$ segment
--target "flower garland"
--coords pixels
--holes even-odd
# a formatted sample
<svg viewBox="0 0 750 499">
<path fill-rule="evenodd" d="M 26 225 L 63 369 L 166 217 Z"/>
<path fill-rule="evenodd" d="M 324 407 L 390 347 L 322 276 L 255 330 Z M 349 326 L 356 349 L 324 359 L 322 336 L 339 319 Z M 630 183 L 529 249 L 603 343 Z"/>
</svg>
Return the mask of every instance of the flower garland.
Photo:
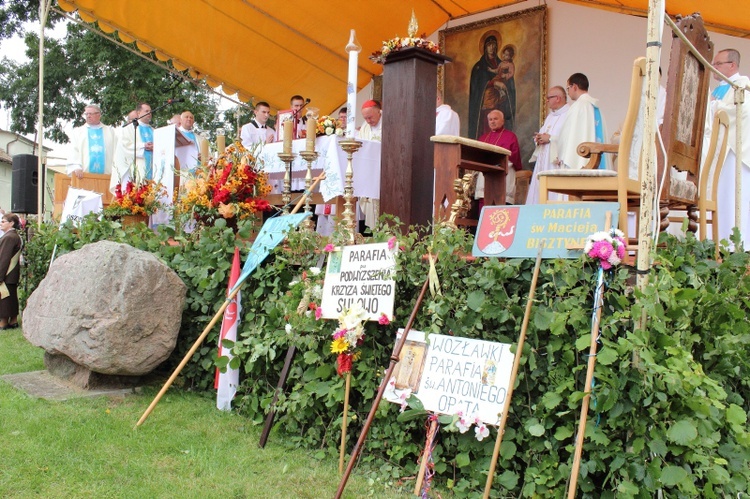
<svg viewBox="0 0 750 499">
<path fill-rule="evenodd" d="M 317 122 L 316 136 L 327 136 L 332 135 L 343 136 L 345 131 L 341 122 L 337 119 L 331 116 L 326 115 L 319 118 Z"/>
<path fill-rule="evenodd" d="M 421 48 L 437 54 L 440 53 L 438 45 L 433 42 L 426 39 L 424 33 L 419 37 L 396 37 L 383 42 L 382 50 L 373 53 L 369 58 L 374 62 L 380 64 L 384 64 L 389 54 L 395 52 L 412 47 Z"/>
<path fill-rule="evenodd" d="M 601 231 L 588 236 L 587 240 L 584 246 L 584 254 L 598 262 L 604 270 L 608 270 L 615 266 L 620 264 L 626 253 L 626 243 L 623 232 L 613 228 L 610 232 Z"/>
<path fill-rule="evenodd" d="M 337 328 L 332 335 L 333 341 L 331 347 L 331 352 L 337 354 L 337 373 L 341 376 L 351 371 L 352 367 L 353 361 L 358 359 L 361 354 L 359 348 L 364 341 L 364 323 L 367 319 L 368 315 L 359 303 L 355 303 L 348 309 L 344 310 L 338 319 L 339 323 Z"/>
</svg>

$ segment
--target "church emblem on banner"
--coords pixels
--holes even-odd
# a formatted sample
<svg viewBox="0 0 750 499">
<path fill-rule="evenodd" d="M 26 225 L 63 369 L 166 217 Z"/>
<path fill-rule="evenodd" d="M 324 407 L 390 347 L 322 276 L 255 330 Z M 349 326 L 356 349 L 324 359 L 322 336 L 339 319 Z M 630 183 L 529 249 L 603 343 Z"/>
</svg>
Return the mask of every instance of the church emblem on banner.
<svg viewBox="0 0 750 499">
<path fill-rule="evenodd" d="M 509 206 L 507 207 L 486 207 L 482 214 L 490 222 L 480 226 L 476 241 L 479 249 L 484 253 L 488 255 L 496 255 L 505 252 L 513 243 L 515 237 L 520 208 L 517 206 Z"/>
</svg>

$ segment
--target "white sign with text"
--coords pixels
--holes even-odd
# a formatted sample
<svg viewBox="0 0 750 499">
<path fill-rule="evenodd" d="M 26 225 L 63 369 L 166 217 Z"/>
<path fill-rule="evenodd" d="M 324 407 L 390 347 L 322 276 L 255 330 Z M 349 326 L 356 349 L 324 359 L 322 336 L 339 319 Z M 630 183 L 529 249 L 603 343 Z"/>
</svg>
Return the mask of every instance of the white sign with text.
<svg viewBox="0 0 750 499">
<path fill-rule="evenodd" d="M 368 320 L 377 320 L 384 314 L 389 320 L 393 320 L 395 289 L 394 275 L 396 246 L 389 250 L 389 243 L 376 243 L 338 248 L 329 254 L 322 296 L 322 318 L 335 319 L 343 312 L 357 303 L 367 312 Z"/>
<path fill-rule="evenodd" d="M 410 393 L 418 397 L 426 410 L 440 414 L 453 415 L 460 412 L 467 417 L 476 417 L 486 424 L 498 425 L 506 402 L 514 357 L 509 344 L 430 333 L 428 341 L 423 332 L 410 331 L 384 397 L 393 403 L 403 403 Z"/>
</svg>

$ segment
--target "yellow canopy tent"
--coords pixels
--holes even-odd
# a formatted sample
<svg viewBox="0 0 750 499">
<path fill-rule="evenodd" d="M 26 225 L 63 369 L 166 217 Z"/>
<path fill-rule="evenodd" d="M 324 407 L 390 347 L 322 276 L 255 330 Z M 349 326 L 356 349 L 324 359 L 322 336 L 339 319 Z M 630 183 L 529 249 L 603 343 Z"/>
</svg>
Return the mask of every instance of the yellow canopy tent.
<svg viewBox="0 0 750 499">
<path fill-rule="evenodd" d="M 504 6 L 526 3 L 522 0 L 435 0 L 348 2 L 252 2 L 248 0 L 165 0 L 158 2 L 146 0 L 57 0 L 59 7 L 68 12 L 76 11 L 84 21 L 98 23 L 101 29 L 125 42 L 135 42 L 142 52 L 153 52 L 162 61 L 170 60 L 178 71 L 188 70 L 193 78 L 203 79 L 212 87 L 222 86 L 224 93 L 231 95 L 237 92 L 241 101 L 266 100 L 276 109 L 288 108 L 289 96 L 300 93 L 313 98 L 315 107 L 328 111 L 344 103 L 347 83 L 347 55 L 344 48 L 349 38 L 349 30 L 355 28 L 362 48 L 357 79 L 360 89 L 370 81 L 372 75 L 379 74 L 383 68 L 369 61 L 368 56 L 381 48 L 382 41 L 397 36 L 404 36 L 413 9 L 419 22 L 419 33 L 431 34 L 452 20 Z M 667 13 L 686 15 L 700 10 L 709 29 L 740 36 L 750 36 L 750 3 L 733 0 L 668 0 Z M 560 0 L 645 17 L 648 9 L 648 0 Z"/>
</svg>

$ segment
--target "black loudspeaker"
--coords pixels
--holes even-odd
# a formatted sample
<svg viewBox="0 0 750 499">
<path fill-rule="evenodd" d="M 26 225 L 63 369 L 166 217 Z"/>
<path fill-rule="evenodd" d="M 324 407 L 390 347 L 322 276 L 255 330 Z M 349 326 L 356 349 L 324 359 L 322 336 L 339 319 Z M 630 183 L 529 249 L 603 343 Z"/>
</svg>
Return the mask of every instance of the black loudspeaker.
<svg viewBox="0 0 750 499">
<path fill-rule="evenodd" d="M 33 214 L 37 214 L 38 192 L 39 179 L 38 176 L 38 157 L 30 154 L 18 154 L 13 156 L 12 161 L 11 202 L 11 211 L 14 213 Z"/>
</svg>

